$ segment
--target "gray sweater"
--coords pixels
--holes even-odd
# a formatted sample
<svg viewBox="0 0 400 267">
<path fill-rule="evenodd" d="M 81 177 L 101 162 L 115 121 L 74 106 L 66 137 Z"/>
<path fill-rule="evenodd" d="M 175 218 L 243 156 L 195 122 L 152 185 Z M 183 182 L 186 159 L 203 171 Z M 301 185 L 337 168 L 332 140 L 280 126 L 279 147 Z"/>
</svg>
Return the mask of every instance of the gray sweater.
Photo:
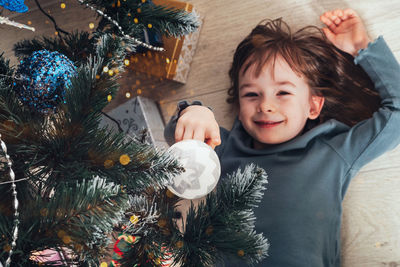
<svg viewBox="0 0 400 267">
<path fill-rule="evenodd" d="M 342 209 L 342 200 L 351 180 L 363 166 L 383 153 L 396 147 L 400 142 L 400 66 L 381 36 L 355 57 L 355 63 L 361 65 L 371 78 L 382 99 L 382 106 L 372 117 L 351 127 L 335 120 L 330 120 L 285 143 L 274 145 L 262 150 L 252 149 L 252 139 L 244 129 L 239 120 L 236 120 L 231 131 L 221 128 L 221 145 L 215 149 L 221 161 L 222 177 L 250 163 L 255 163 L 266 170 L 268 177 L 268 184 L 262 201 L 255 212 L 257 218 L 255 231 L 264 233 L 270 242 L 269 256 L 257 266 L 280 267 L 302 266 L 307 267 L 340 266 L 340 232 Z M 172 137 L 176 123 L 176 117 L 166 127 L 166 137 Z M 232 259 L 225 266 L 244 266 L 239 259 Z"/>
</svg>

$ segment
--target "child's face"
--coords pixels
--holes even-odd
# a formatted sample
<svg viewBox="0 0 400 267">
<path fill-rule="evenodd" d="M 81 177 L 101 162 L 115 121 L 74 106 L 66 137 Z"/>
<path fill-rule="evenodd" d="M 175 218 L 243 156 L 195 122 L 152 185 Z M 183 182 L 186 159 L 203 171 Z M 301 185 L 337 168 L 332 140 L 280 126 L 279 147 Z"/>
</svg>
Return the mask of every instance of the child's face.
<svg viewBox="0 0 400 267">
<path fill-rule="evenodd" d="M 254 138 L 254 148 L 259 149 L 265 147 L 265 145 L 282 143 L 290 140 L 301 133 L 306 123 L 307 119 L 316 119 L 319 115 L 324 101 L 323 97 L 311 96 L 310 89 L 305 79 L 297 75 L 281 57 L 277 56 L 274 67 L 272 61 L 266 64 L 258 77 L 255 76 L 256 64 L 251 65 L 245 73 L 240 72 L 239 81 L 239 118 L 246 131 Z"/>
</svg>

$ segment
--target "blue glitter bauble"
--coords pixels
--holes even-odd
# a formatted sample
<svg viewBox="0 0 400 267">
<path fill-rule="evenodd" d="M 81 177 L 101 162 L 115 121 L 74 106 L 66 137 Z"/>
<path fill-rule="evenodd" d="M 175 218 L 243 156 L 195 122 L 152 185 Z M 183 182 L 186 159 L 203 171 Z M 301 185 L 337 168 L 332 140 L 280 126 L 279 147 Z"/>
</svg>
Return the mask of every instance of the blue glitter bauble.
<svg viewBox="0 0 400 267">
<path fill-rule="evenodd" d="M 13 11 L 21 13 L 28 11 L 28 7 L 24 4 L 24 0 L 0 0 L 0 6 L 2 6 L 7 9 L 11 11 Z"/>
<path fill-rule="evenodd" d="M 65 56 L 57 52 L 50 52 L 46 50 L 35 51 L 31 56 L 21 61 L 16 74 L 17 77 L 14 88 L 22 102 L 37 111 L 45 113 L 51 110 L 55 111 L 56 106 L 62 101 L 64 101 L 65 92 L 71 84 L 71 78 L 76 72 L 76 68 L 70 60 Z"/>
</svg>

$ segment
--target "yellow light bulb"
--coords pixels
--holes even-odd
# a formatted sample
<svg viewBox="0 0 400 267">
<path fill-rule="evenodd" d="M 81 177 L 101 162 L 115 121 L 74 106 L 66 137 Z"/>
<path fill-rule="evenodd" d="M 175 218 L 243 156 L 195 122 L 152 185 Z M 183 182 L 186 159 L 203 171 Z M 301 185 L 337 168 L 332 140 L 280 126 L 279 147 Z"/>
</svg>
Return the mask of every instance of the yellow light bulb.
<svg viewBox="0 0 400 267">
<path fill-rule="evenodd" d="M 92 29 L 94 28 L 94 23 L 89 23 L 89 28 Z"/>
<path fill-rule="evenodd" d="M 124 62 L 125 65 L 128 66 L 129 66 L 130 62 L 129 59 L 125 59 Z"/>
<path fill-rule="evenodd" d="M 137 24 L 138 23 L 138 19 L 136 18 L 134 18 L 134 23 Z"/>
<path fill-rule="evenodd" d="M 126 94 L 126 98 L 130 98 L 131 96 L 130 92 L 127 92 Z"/>
<path fill-rule="evenodd" d="M 60 7 L 63 9 L 65 9 L 66 8 L 66 4 L 65 3 L 61 3 Z"/>
<path fill-rule="evenodd" d="M 107 97 L 107 101 L 110 102 L 112 99 L 112 95 L 108 95 Z"/>
<path fill-rule="evenodd" d="M 243 250 L 239 250 L 237 253 L 237 254 L 239 257 L 243 257 L 244 255 L 245 254 Z"/>
<path fill-rule="evenodd" d="M 130 218 L 130 222 L 133 224 L 135 224 L 139 221 L 139 217 L 135 215 L 132 215 Z"/>
<path fill-rule="evenodd" d="M 122 154 L 124 155 L 121 155 L 119 160 L 120 160 L 121 165 L 125 165 L 129 164 L 130 160 L 131 161 L 130 157 L 126 154 Z"/>
</svg>

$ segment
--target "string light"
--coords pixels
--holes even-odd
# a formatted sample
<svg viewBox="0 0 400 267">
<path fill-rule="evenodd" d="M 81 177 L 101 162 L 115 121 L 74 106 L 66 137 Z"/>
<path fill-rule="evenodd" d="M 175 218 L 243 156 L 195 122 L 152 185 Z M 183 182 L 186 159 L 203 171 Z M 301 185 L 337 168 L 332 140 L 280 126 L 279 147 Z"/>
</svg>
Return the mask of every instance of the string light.
<svg viewBox="0 0 400 267">
<path fill-rule="evenodd" d="M 161 47 L 155 47 L 146 43 L 142 42 L 141 41 L 126 34 L 125 33 L 122 29 L 122 28 L 118 23 L 116 20 L 114 20 L 109 16 L 102 11 L 95 8 L 82 0 L 78 0 L 79 3 L 86 6 L 87 7 L 94 11 L 95 11 L 102 16 L 112 23 L 119 29 L 123 36 L 129 39 L 130 39 L 139 45 L 140 45 L 148 49 L 156 51 L 165 51 L 165 49 Z M 142 0 L 142 3 L 145 3 L 146 1 L 147 0 Z"/>
<path fill-rule="evenodd" d="M 66 4 L 65 3 L 61 3 L 60 7 L 63 9 L 65 9 L 66 8 Z"/>
</svg>

